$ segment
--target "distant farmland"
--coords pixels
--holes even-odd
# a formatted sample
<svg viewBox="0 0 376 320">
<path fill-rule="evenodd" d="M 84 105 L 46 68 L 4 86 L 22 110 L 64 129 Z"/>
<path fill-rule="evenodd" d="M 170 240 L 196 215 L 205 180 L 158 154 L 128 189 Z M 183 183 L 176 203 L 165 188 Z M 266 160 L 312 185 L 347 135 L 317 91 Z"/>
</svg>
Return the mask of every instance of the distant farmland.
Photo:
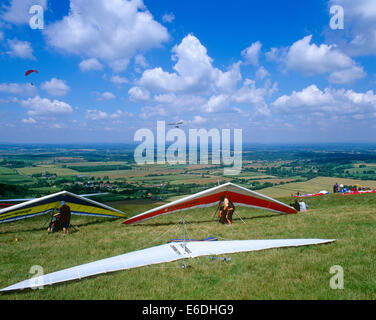
<svg viewBox="0 0 376 320">
<path fill-rule="evenodd" d="M 12 169 L 4 167 L 0 167 L 0 183 L 15 184 L 19 184 L 32 183 L 34 180 L 30 177 L 21 175 L 14 169 Z"/>
<path fill-rule="evenodd" d="M 75 175 L 80 174 L 76 171 L 71 169 L 58 167 L 59 166 L 49 165 L 40 165 L 42 166 L 29 167 L 21 168 L 17 169 L 18 172 L 23 175 L 28 175 L 30 176 L 34 174 L 46 174 L 47 172 L 51 174 L 55 174 L 59 176 L 64 176 Z"/>
</svg>

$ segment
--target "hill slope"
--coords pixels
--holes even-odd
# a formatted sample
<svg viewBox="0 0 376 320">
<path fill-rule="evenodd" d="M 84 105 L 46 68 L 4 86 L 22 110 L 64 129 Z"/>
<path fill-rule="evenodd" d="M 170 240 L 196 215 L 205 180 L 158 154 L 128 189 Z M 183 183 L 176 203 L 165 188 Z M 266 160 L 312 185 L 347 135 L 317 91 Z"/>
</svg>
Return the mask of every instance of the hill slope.
<svg viewBox="0 0 376 320">
<path fill-rule="evenodd" d="M 278 249 L 227 255 L 232 260 L 228 263 L 207 257 L 186 261 L 190 268 L 182 269 L 177 262 L 123 271 L 47 287 L 42 290 L 30 290 L 0 295 L 0 299 L 236 299 L 376 299 L 376 266 L 374 257 L 376 252 L 376 198 L 374 194 L 340 197 L 333 195 L 305 200 L 310 206 L 309 212 L 292 215 L 279 215 L 263 211 L 238 207 L 237 212 L 247 224 L 242 223 L 238 217 L 234 215 L 234 225 L 230 227 L 219 225 L 212 219 L 216 208 L 198 209 L 185 212 L 187 238 L 201 239 L 212 236 L 227 240 L 239 239 L 313 238 L 338 239 L 334 243 L 326 245 Z M 1 259 L 0 280 L 1 288 L 31 277 L 29 270 L 34 265 L 41 265 L 47 273 L 84 263 L 163 243 L 183 235 L 180 222 L 181 215 L 176 213 L 131 226 L 122 225 L 120 220 L 110 220 L 73 216 L 72 221 L 80 229 L 66 237 L 59 233 L 47 235 L 44 216 L 7 224 L 0 224 Z M 344 290 L 334 290 L 330 288 L 330 267 L 340 265 L 344 271 Z M 151 204 L 121 202 L 117 207 L 132 215 L 139 213 L 155 205 Z M 281 198 L 287 204 L 291 198 Z"/>
</svg>

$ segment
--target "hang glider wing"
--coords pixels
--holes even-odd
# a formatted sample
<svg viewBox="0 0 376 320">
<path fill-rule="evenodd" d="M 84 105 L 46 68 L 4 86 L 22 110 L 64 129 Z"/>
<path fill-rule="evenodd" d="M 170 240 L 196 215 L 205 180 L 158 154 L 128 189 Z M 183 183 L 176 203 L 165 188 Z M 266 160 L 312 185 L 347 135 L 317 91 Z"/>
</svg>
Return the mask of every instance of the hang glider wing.
<svg viewBox="0 0 376 320">
<path fill-rule="evenodd" d="M 182 120 L 174 123 L 168 123 L 168 125 L 179 125 L 184 123 Z"/>
<path fill-rule="evenodd" d="M 22 198 L 18 199 L 14 198 L 12 199 L 8 199 L 0 200 L 0 202 L 23 202 L 37 199 L 39 198 Z M 110 193 L 106 192 L 104 193 L 100 193 L 84 194 L 78 195 L 81 197 L 91 197 L 103 195 L 107 195 Z"/>
<path fill-rule="evenodd" d="M 13 206 L 18 203 L 24 202 L 36 199 L 38 198 L 26 198 L 24 199 L 10 199 L 0 200 L 0 209 L 8 207 Z M 92 194 L 83 194 L 79 196 L 87 198 L 97 196 L 110 194 L 108 193 L 96 193 Z"/>
<path fill-rule="evenodd" d="M 370 193 L 376 193 L 376 190 L 362 190 L 360 191 L 350 191 L 338 193 L 336 194 L 342 196 L 347 195 L 354 195 Z"/>
<path fill-rule="evenodd" d="M 314 194 L 310 194 L 296 195 L 292 196 L 295 198 L 310 197 L 314 197 L 318 196 L 327 195 L 329 194 L 329 192 L 325 190 L 323 190 L 319 192 Z"/>
<path fill-rule="evenodd" d="M 23 202 L 33 200 L 37 198 L 24 198 L 22 199 L 8 199 L 0 200 L 2 202 Z"/>
<path fill-rule="evenodd" d="M 295 209 L 283 203 L 240 186 L 230 183 L 225 184 L 209 189 L 184 198 L 180 199 L 145 212 L 131 218 L 125 221 L 124 224 L 130 224 L 140 222 L 162 215 L 180 211 L 194 208 L 207 207 L 217 205 L 221 197 L 222 196 L 226 196 L 232 201 L 235 206 L 237 205 L 262 209 L 284 214 L 291 214 L 296 213 Z"/>
<path fill-rule="evenodd" d="M 314 239 L 283 239 L 281 240 L 249 240 L 186 242 L 171 243 L 132 252 L 110 258 L 104 259 L 55 272 L 23 281 L 0 290 L 1 291 L 21 290 L 27 288 L 34 288 L 72 280 L 80 279 L 99 274 L 140 267 L 150 265 L 170 262 L 182 259 L 210 255 L 216 255 L 261 250 L 275 248 L 300 246 L 329 243 L 336 240 Z"/>
<path fill-rule="evenodd" d="M 35 199 L 11 206 L 4 209 L 0 210 L 0 223 L 4 222 L 8 222 L 44 214 L 51 212 L 61 206 L 61 201 L 65 201 L 67 205 L 69 205 L 72 214 L 81 215 L 87 215 L 105 217 L 126 217 L 125 213 L 121 211 L 84 197 L 65 191 L 61 191 L 61 192 Z"/>
</svg>

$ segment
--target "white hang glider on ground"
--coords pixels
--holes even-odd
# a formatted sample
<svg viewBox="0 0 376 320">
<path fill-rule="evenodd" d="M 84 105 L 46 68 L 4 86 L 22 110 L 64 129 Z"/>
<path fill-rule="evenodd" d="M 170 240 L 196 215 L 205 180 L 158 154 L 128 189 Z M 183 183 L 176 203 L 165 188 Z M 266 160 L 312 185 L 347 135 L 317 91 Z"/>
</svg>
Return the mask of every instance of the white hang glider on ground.
<svg viewBox="0 0 376 320">
<path fill-rule="evenodd" d="M 221 241 L 194 241 L 169 243 L 141 250 L 131 252 L 121 255 L 77 266 L 26 280 L 7 287 L 0 290 L 1 292 L 31 288 L 40 288 L 44 286 L 83 278 L 100 274 L 151 265 L 170 262 L 182 259 L 200 257 L 198 256 L 216 255 L 241 252 L 255 251 L 274 248 L 289 247 L 323 244 L 335 241 L 336 240 L 314 239 L 281 239 L 277 240 L 243 240 Z"/>
<path fill-rule="evenodd" d="M 125 221 L 124 224 L 131 224 L 141 222 L 163 215 L 190 209 L 208 207 L 218 205 L 219 201 L 222 196 L 228 197 L 236 207 L 238 205 L 243 206 L 257 208 L 283 214 L 293 214 L 297 212 L 295 208 L 289 206 L 279 201 L 242 187 L 229 182 L 219 186 L 194 194 L 172 202 L 150 210 L 130 218 Z"/>
<path fill-rule="evenodd" d="M 63 191 L 36 199 L 27 200 L 29 199 L 18 199 L 19 201 L 26 200 L 26 202 L 10 206 L 0 210 L 0 223 L 14 221 L 50 213 L 61 206 L 61 201 L 65 201 L 70 208 L 72 214 L 79 215 L 84 215 L 117 218 L 125 218 L 126 214 L 119 210 L 100 203 L 82 196 L 77 195 L 66 191 Z M 86 197 L 92 196 L 94 194 L 86 195 Z M 5 200 L 8 202 L 15 199 Z"/>
</svg>

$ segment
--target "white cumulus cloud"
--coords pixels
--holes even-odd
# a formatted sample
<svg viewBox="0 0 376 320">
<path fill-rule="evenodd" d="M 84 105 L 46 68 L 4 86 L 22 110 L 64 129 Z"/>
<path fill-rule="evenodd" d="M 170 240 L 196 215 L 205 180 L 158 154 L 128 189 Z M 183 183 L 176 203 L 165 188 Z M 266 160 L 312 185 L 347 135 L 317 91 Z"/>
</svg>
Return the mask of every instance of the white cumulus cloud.
<svg viewBox="0 0 376 320">
<path fill-rule="evenodd" d="M 0 18 L 7 22 L 14 24 L 28 24 L 32 15 L 28 14 L 30 9 L 33 5 L 38 5 L 42 6 L 46 11 L 47 7 L 47 0 L 10 0 L 8 5 L 3 5 L 0 11 Z"/>
<path fill-rule="evenodd" d="M 267 53 L 268 59 L 283 62 L 287 70 L 292 70 L 297 71 L 305 75 L 310 76 L 329 74 L 328 81 L 334 83 L 340 84 L 349 83 L 365 77 L 366 73 L 362 66 L 358 65 L 354 60 L 334 45 L 321 44 L 319 46 L 312 42 L 312 35 L 308 35 L 292 44 L 290 47 L 278 49 L 274 48 L 269 52 Z"/>
<path fill-rule="evenodd" d="M 183 39 L 181 43 L 173 48 L 173 55 L 172 60 L 177 62 L 172 68 L 176 71 L 172 73 L 164 71 L 161 67 L 145 70 L 142 75 L 139 84 L 151 90 L 177 92 L 204 93 L 213 92 L 217 90 L 229 90 L 235 87 L 237 83 L 241 78 L 239 67 L 240 63 L 236 63 L 227 71 L 223 71 L 216 68 L 212 65 L 213 59 L 208 56 L 207 50 L 194 35 L 190 34 Z"/>
<path fill-rule="evenodd" d="M 146 8 L 142 0 L 71 0 L 69 14 L 61 20 L 47 26 L 44 31 L 48 44 L 54 48 L 60 51 L 100 60 L 106 62 L 115 71 L 121 71 L 126 68 L 131 58 L 137 54 L 159 46 L 170 38 L 166 28 L 157 22 Z"/>
<path fill-rule="evenodd" d="M 150 99 L 150 92 L 144 88 L 135 86 L 130 89 L 129 89 L 128 93 L 131 101 L 146 101 Z"/>
<path fill-rule="evenodd" d="M 252 43 L 250 47 L 247 48 L 242 51 L 242 55 L 246 60 L 249 63 L 256 66 L 259 64 L 259 57 L 262 45 L 260 41 L 258 41 L 253 43 Z"/>
<path fill-rule="evenodd" d="M 261 80 L 265 78 L 270 76 L 270 74 L 262 65 L 256 72 L 256 79 L 261 79 Z"/>
<path fill-rule="evenodd" d="M 125 114 L 120 110 L 115 110 L 117 111 L 111 114 L 106 113 L 106 112 L 94 109 L 89 109 L 87 110 L 86 111 L 86 119 L 94 121 L 102 120 L 117 119 L 123 116 Z"/>
<path fill-rule="evenodd" d="M 54 78 L 52 78 L 52 79 L 43 83 L 42 82 L 41 88 L 47 92 L 51 95 L 56 96 L 63 96 L 67 94 L 70 90 L 69 86 L 67 85 L 65 81 L 60 79 Z"/>
<path fill-rule="evenodd" d="M 33 54 L 33 50 L 30 42 L 18 40 L 19 39 L 15 38 L 13 39 L 9 39 L 8 38 L 7 43 L 10 49 L 11 50 L 7 52 L 10 56 L 18 58 L 35 60 L 36 59 Z"/>
<path fill-rule="evenodd" d="M 100 96 L 96 99 L 100 101 L 105 101 L 114 99 L 117 97 L 111 92 L 105 92 L 101 93 L 95 93 L 99 95 Z"/>
<path fill-rule="evenodd" d="M 56 100 L 50 100 L 46 98 L 42 98 L 38 96 L 25 100 L 16 100 L 20 105 L 30 110 L 26 113 L 30 116 L 43 116 L 60 115 L 64 115 L 73 113 L 73 108 L 68 104 L 62 101 Z"/>
<path fill-rule="evenodd" d="M 168 23 L 172 23 L 175 19 L 175 15 L 172 13 L 167 13 L 163 15 L 162 20 L 163 22 Z"/>
<path fill-rule="evenodd" d="M 36 87 L 30 84 L 9 83 L 8 83 L 0 83 L 0 92 L 2 92 L 12 94 L 28 96 L 32 96 L 36 94 L 37 90 Z"/>
<path fill-rule="evenodd" d="M 356 92 L 352 90 L 325 88 L 324 90 L 320 90 L 316 85 L 311 85 L 299 91 L 294 91 L 289 95 L 283 95 L 274 101 L 271 106 L 285 113 L 293 113 L 297 112 L 307 114 L 323 114 L 328 116 L 371 114 L 376 111 L 376 96 L 372 90 L 362 93 Z"/>
<path fill-rule="evenodd" d="M 164 107 L 158 106 L 152 107 L 154 106 L 146 106 L 141 109 L 141 111 L 140 118 L 144 120 L 151 118 L 163 117 L 163 118 L 167 116 L 168 114 L 168 113 Z"/>
<path fill-rule="evenodd" d="M 120 85 L 125 84 L 129 82 L 128 79 L 125 78 L 117 75 L 115 75 L 111 77 L 110 81 L 118 86 L 122 86 Z"/>
<path fill-rule="evenodd" d="M 37 121 L 34 119 L 30 117 L 31 118 L 27 118 L 26 120 L 26 118 L 21 120 L 22 123 L 29 124 L 35 124 Z"/>
<path fill-rule="evenodd" d="M 326 32 L 327 39 L 336 43 L 348 54 L 352 56 L 376 55 L 376 2 L 373 0 L 329 0 L 328 7 L 335 5 L 339 5 L 343 7 L 344 11 L 344 26 L 345 30 L 339 30 L 343 32 L 337 32 L 330 29 Z"/>
<path fill-rule="evenodd" d="M 83 72 L 95 70 L 101 70 L 103 69 L 103 65 L 96 59 L 95 58 L 91 58 L 89 59 L 83 60 L 79 65 L 80 70 Z"/>
</svg>

